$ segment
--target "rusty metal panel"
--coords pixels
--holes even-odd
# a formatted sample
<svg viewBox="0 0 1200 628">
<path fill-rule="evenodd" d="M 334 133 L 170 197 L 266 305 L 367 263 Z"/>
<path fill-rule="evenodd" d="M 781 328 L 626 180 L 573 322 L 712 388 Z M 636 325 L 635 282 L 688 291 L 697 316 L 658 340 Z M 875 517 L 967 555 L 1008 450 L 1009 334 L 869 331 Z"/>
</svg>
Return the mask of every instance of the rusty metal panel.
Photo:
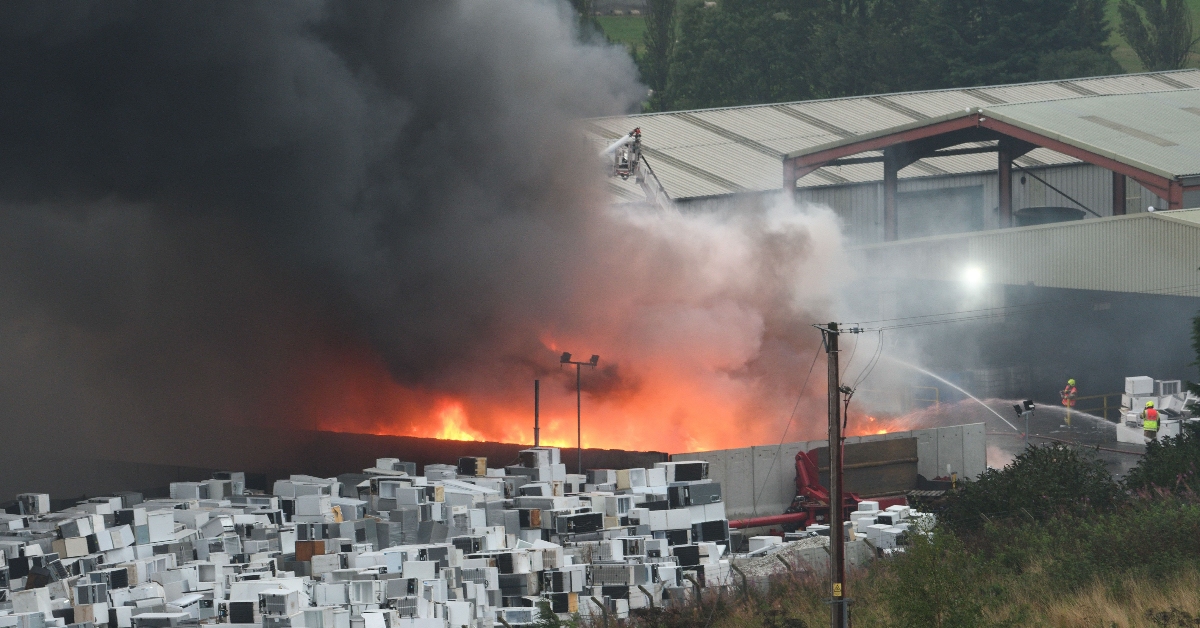
<svg viewBox="0 0 1200 628">
<path fill-rule="evenodd" d="M 846 444 L 844 463 L 845 475 L 843 485 L 846 491 L 853 492 L 865 497 L 907 492 L 915 489 L 917 483 L 918 449 L 917 438 L 874 440 Z M 829 477 L 828 467 L 829 462 L 828 447 L 816 449 L 821 484 L 828 487 Z"/>
</svg>

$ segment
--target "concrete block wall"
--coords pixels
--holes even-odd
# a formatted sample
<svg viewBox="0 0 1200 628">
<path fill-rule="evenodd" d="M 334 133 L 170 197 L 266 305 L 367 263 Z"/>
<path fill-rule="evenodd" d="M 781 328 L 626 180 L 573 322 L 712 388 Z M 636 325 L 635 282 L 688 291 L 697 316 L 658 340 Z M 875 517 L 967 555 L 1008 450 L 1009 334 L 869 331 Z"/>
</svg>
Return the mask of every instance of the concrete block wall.
<svg viewBox="0 0 1200 628">
<path fill-rule="evenodd" d="M 722 484 L 728 519 L 732 519 L 779 514 L 789 506 L 795 494 L 795 457 L 797 453 L 827 446 L 827 441 L 821 440 L 713 451 L 673 454 L 672 460 L 703 460 L 709 462 L 710 479 Z M 986 469 L 986 434 L 984 424 L 978 423 L 859 437 L 848 437 L 846 443 L 905 438 L 917 438 L 918 473 L 928 479 L 947 475 L 947 466 L 961 478 L 974 479 Z"/>
</svg>

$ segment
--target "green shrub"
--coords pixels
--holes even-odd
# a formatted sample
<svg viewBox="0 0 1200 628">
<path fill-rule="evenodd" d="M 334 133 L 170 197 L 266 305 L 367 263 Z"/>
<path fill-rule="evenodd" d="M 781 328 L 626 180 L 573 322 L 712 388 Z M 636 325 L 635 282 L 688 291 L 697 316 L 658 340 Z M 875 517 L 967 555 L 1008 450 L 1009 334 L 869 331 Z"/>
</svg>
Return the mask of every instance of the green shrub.
<svg viewBox="0 0 1200 628">
<path fill-rule="evenodd" d="M 905 552 L 895 557 L 889 567 L 890 577 L 882 582 L 880 596 L 896 626 L 918 628 L 934 627 L 945 628 L 978 626 L 982 620 L 982 609 L 978 593 L 974 586 L 975 562 L 962 543 L 951 531 L 939 528 L 933 535 L 914 534 Z"/>
<path fill-rule="evenodd" d="M 1110 511 L 1124 500 L 1124 493 L 1105 467 L 1093 454 L 1060 444 L 1029 447 L 1011 463 L 1000 470 L 988 469 L 976 481 L 964 483 L 961 489 L 949 496 L 942 518 L 952 527 L 959 530 L 978 529 L 990 518 L 1015 516 L 1042 519 L 1064 512 L 1079 514 Z"/>
<path fill-rule="evenodd" d="M 1147 446 L 1145 454 L 1127 476 L 1125 483 L 1130 490 L 1139 491 L 1151 491 L 1157 489 L 1163 489 L 1178 493 L 1191 493 L 1200 488 L 1200 426 L 1186 423 L 1180 436 L 1151 442 Z"/>
</svg>

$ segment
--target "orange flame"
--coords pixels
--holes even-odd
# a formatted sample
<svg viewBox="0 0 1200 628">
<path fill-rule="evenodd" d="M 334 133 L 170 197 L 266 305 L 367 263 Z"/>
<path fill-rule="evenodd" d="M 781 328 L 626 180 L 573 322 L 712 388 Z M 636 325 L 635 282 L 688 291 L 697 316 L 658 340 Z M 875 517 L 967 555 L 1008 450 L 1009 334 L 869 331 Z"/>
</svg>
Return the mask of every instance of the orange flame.
<svg viewBox="0 0 1200 628">
<path fill-rule="evenodd" d="M 478 441 L 484 440 L 478 433 L 471 430 L 467 427 L 467 418 L 461 403 L 455 402 L 446 403 L 444 408 L 435 414 L 434 420 L 441 423 L 441 428 L 434 437 L 445 440 Z"/>
<path fill-rule="evenodd" d="M 698 356 L 678 362 L 653 355 L 622 376 L 629 382 L 625 388 L 588 392 L 587 385 L 603 380 L 605 361 L 596 370 L 585 366 L 582 373 L 585 388 L 582 399 L 582 445 L 586 448 L 612 448 L 677 452 L 732 448 L 777 441 L 796 397 L 792 396 L 785 410 L 757 405 L 757 391 L 735 376 L 716 370 L 710 357 Z M 528 389 L 498 393 L 493 390 L 449 394 L 445 391 L 398 384 L 371 350 L 363 347 L 339 356 L 332 367 L 311 372 L 302 409 L 311 423 L 320 430 L 475 441 L 532 443 L 533 399 L 531 380 Z M 548 446 L 575 447 L 577 438 L 574 368 L 555 368 L 541 372 L 541 443 Z M 809 408 L 811 417 L 799 412 L 788 433 L 788 439 L 803 440 L 818 438 L 824 427 L 823 396 L 817 395 Z M 545 348 L 576 343 L 543 337 Z M 812 390 L 819 392 L 820 383 L 813 380 Z"/>
</svg>

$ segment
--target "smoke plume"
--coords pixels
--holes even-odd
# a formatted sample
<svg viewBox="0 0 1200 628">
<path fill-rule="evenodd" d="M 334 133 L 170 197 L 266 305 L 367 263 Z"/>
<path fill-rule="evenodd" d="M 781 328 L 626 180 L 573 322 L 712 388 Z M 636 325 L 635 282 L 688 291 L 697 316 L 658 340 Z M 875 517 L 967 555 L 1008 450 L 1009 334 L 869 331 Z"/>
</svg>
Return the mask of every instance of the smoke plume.
<svg viewBox="0 0 1200 628">
<path fill-rule="evenodd" d="M 827 281 L 840 270 L 840 233 L 834 215 L 769 198 L 663 213 L 611 207 L 601 164 L 576 123 L 581 118 L 633 111 L 646 92 L 622 47 L 581 42 L 567 4 L 512 0 L 417 2 L 8 2 L 0 9 L 0 344 L 0 404 L 14 441 L 98 451 L 134 434 L 183 432 L 221 423 L 515 441 L 531 441 L 532 379 L 542 378 L 544 433 L 550 443 L 574 442 L 574 372 L 558 365 L 559 352 L 601 356 L 600 367 L 583 371 L 585 445 L 678 451 L 774 441 L 794 404 L 820 338 L 809 325 L 832 306 Z M 810 387 L 824 383 L 818 368 Z"/>
</svg>

